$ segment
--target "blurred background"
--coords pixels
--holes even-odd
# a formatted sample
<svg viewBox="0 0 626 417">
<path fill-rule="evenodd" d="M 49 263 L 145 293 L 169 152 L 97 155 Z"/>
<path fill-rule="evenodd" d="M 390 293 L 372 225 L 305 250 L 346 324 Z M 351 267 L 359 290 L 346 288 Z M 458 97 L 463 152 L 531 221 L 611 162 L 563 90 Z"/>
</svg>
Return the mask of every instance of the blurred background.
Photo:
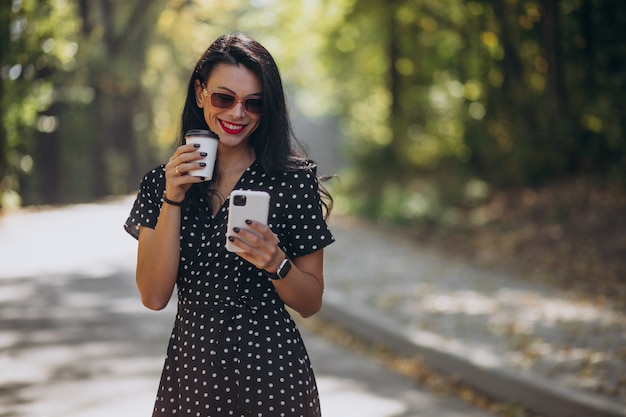
<svg viewBox="0 0 626 417">
<path fill-rule="evenodd" d="M 626 162 L 625 122 L 626 3 L 595 0 L 44 0 L 6 0 L 0 3 L 0 210 L 26 206 L 85 202 L 134 193 L 144 172 L 167 159 L 174 148 L 185 84 L 198 57 L 214 39 L 225 32 L 244 31 L 264 44 L 276 58 L 286 84 L 297 133 L 318 160 L 323 174 L 339 174 L 332 184 L 337 211 L 406 226 L 405 232 L 488 262 L 515 256 L 548 267 L 565 268 L 567 277 L 602 273 L 603 282 L 617 283 L 624 269 Z M 614 288 L 602 288 L 595 293 L 614 294 Z"/>
<path fill-rule="evenodd" d="M 286 88 L 296 133 L 319 164 L 321 173 L 336 176 L 327 183 L 336 201 L 330 224 L 339 239 L 328 253 L 329 286 L 340 292 L 347 311 L 355 298 L 416 328 L 504 350 L 498 358 L 513 358 L 515 369 L 529 369 L 625 403 L 626 234 L 626 1 L 588 0 L 0 0 L 0 310 L 2 321 L 0 381 L 6 388 L 0 407 L 41 407 L 41 414 L 52 415 L 47 401 L 33 401 L 44 394 L 64 407 L 61 416 L 116 415 L 105 408 L 100 415 L 67 413 L 78 382 L 82 394 L 110 376 L 111 361 L 123 360 L 122 385 L 113 386 L 144 407 L 150 398 L 170 320 L 168 314 L 158 323 L 140 308 L 132 280 L 136 242 L 124 234 L 122 225 L 144 172 L 168 159 L 175 147 L 186 83 L 197 59 L 214 39 L 227 32 L 245 32 L 265 45 L 277 60 Z M 149 375 L 147 388 L 128 389 L 128 369 Z M 59 378 L 72 382 L 48 392 Z M 93 385 L 81 385 L 96 374 Z M 444 259 L 433 264 L 435 252 Z"/>
</svg>

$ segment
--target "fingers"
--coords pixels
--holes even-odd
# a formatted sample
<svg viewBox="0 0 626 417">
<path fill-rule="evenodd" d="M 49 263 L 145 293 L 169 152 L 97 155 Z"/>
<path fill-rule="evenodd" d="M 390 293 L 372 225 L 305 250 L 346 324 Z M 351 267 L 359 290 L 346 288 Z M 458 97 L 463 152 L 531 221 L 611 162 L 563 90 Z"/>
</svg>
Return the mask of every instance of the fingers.
<svg viewBox="0 0 626 417">
<path fill-rule="evenodd" d="M 173 159 L 187 155 L 188 155 L 198 151 L 196 150 L 200 147 L 199 146 L 198 144 L 186 144 L 178 147 L 175 151 L 171 159 Z"/>
<path fill-rule="evenodd" d="M 190 170 L 201 168 L 204 163 L 197 160 L 205 156 L 197 151 L 196 146 L 190 144 L 178 147 L 165 166 L 166 184 L 166 193 L 169 199 L 176 201 L 183 201 L 186 192 L 192 184 L 202 182 L 203 178 L 189 175 Z"/>
<path fill-rule="evenodd" d="M 233 242 L 244 251 L 237 254 L 260 269 L 268 269 L 276 266 L 284 257 L 284 255 L 278 245 L 279 241 L 278 237 L 274 234 L 268 226 L 258 222 L 252 221 L 247 221 L 248 227 L 253 231 L 242 228 L 234 228 L 234 232 Z"/>
<path fill-rule="evenodd" d="M 189 176 L 190 171 L 199 169 L 205 167 L 206 163 L 198 161 L 195 162 L 181 163 L 171 162 L 166 165 L 166 174 L 169 178 Z M 201 182 L 204 179 L 200 179 Z"/>
<path fill-rule="evenodd" d="M 170 160 L 165 166 L 166 180 L 174 185 L 190 184 L 193 183 L 202 182 L 204 178 L 189 175 L 189 171 L 200 168 L 205 164 L 202 162 L 178 163 L 176 160 Z"/>
<path fill-rule="evenodd" d="M 269 226 L 266 225 L 257 221 L 251 220 L 246 220 L 245 222 L 249 228 L 254 230 L 260 234 L 266 240 L 271 240 L 273 244 L 278 244 L 279 239 L 272 231 Z"/>
<path fill-rule="evenodd" d="M 170 176 L 187 176 L 189 171 L 201 168 L 205 166 L 204 162 L 197 161 L 206 156 L 206 153 L 197 151 L 198 144 L 189 144 L 178 147 L 166 166 L 166 172 L 170 174 Z"/>
</svg>

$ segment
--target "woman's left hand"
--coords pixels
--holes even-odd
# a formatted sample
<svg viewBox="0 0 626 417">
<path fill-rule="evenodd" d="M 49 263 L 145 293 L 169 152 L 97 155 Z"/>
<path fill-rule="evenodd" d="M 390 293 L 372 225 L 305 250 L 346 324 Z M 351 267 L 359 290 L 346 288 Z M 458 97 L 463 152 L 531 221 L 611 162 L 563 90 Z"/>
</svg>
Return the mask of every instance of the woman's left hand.
<svg viewBox="0 0 626 417">
<path fill-rule="evenodd" d="M 323 270 L 323 251 L 321 249 L 308 255 L 292 258 L 292 266 L 287 279 L 271 280 L 278 294 L 284 303 L 299 313 L 303 317 L 309 317 L 321 309 L 324 285 Z M 279 265 L 285 258 L 285 253 L 279 246 L 279 240 L 269 227 L 261 223 L 247 220 L 247 224 L 254 232 L 249 231 L 242 228 L 233 234 L 231 242 L 243 250 L 238 255 L 255 266 L 272 274 L 276 272 Z"/>
<path fill-rule="evenodd" d="M 256 221 L 250 220 L 246 220 L 247 225 L 258 233 L 254 233 L 243 228 L 235 228 L 234 235 L 230 238 L 232 243 L 243 250 L 243 252 L 237 252 L 238 255 L 254 265 L 258 268 L 272 273 L 276 272 L 278 266 L 286 256 L 279 246 L 279 239 L 268 226 Z"/>
</svg>

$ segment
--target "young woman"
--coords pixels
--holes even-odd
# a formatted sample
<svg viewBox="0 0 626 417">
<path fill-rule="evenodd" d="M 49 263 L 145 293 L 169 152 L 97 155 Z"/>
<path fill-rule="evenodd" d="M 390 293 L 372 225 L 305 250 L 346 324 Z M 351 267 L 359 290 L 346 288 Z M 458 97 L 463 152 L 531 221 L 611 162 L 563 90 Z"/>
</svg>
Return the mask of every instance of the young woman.
<svg viewBox="0 0 626 417">
<path fill-rule="evenodd" d="M 177 287 L 178 311 L 168 347 L 153 416 L 268 416 L 320 416 L 320 408 L 315 378 L 299 332 L 284 305 L 290 307 L 304 317 L 312 316 L 321 308 L 324 285 L 323 268 L 323 249 L 335 240 L 324 221 L 332 201 L 318 181 L 315 164 L 296 152 L 279 72 L 273 58 L 261 44 L 242 35 L 225 35 L 216 40 L 199 60 L 191 75 L 182 116 L 181 143 L 167 163 L 146 174 L 125 227 L 139 242 L 136 280 L 143 304 L 150 309 L 164 309 Z M 270 194 L 269 225 L 249 221 L 256 234 L 237 228 L 231 242 L 244 251 L 235 253 L 225 250 L 229 195 L 233 189 L 261 190 Z M 192 129 L 208 129 L 220 136 L 214 177 L 209 181 L 189 175 L 189 171 L 200 167 L 202 155 L 193 145 L 184 143 L 184 133 Z"/>
</svg>

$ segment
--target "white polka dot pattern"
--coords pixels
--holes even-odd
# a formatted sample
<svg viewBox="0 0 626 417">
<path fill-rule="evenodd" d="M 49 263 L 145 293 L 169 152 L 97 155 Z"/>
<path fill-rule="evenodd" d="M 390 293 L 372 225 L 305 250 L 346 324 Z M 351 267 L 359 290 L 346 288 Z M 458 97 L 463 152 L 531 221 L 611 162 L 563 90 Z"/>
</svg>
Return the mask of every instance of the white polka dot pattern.
<svg viewBox="0 0 626 417">
<path fill-rule="evenodd" d="M 201 416 L 316 417 L 321 414 L 315 379 L 306 350 L 296 326 L 268 278 L 267 274 L 225 249 L 228 200 L 214 217 L 201 203 L 198 209 L 185 205 L 181 213 L 181 259 L 177 281 L 178 311 L 168 348 L 153 416 Z M 255 161 L 242 176 L 235 188 L 267 191 L 271 197 L 269 225 L 279 237 L 281 248 L 292 258 L 309 254 L 335 241 L 322 215 L 317 179 L 314 171 L 298 171 L 276 176 L 266 175 Z M 160 211 L 165 183 L 164 167 L 160 166 L 145 176 L 124 229 L 137 238 L 139 226 L 155 227 Z"/>
</svg>

